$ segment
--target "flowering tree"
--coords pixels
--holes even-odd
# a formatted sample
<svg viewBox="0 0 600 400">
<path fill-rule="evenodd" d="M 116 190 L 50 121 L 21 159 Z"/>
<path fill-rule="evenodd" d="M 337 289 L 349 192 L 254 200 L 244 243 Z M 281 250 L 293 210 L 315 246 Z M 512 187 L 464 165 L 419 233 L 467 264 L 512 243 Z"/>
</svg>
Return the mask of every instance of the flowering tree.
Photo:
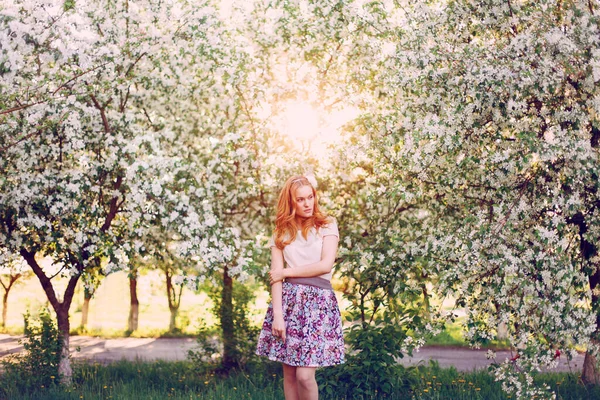
<svg viewBox="0 0 600 400">
<path fill-rule="evenodd" d="M 29 277 L 30 273 L 26 264 L 20 257 L 8 256 L 5 251 L 0 250 L 0 284 L 4 290 L 4 294 L 2 300 L 2 327 L 5 328 L 6 326 L 8 306 L 8 299 L 10 291 L 14 288 L 20 279 Z"/>
<path fill-rule="evenodd" d="M 377 75 L 379 94 L 371 104 L 374 116 L 362 123 L 369 138 L 362 154 L 372 161 L 371 181 L 387 183 L 371 192 L 375 197 L 397 201 L 399 211 L 415 208 L 420 211 L 403 221 L 403 248 L 422 261 L 427 275 L 433 277 L 438 296 L 454 295 L 458 306 L 467 306 L 466 336 L 474 343 L 494 337 L 499 323 L 507 324 L 510 342 L 518 348 L 514 359 L 503 363 L 495 370 L 506 390 L 523 399 L 548 393 L 532 384 L 530 373 L 542 366 L 552 367 L 560 354 L 569 355 L 577 343 L 588 347 L 583 377 L 589 382 L 598 382 L 596 362 L 598 319 L 598 192 L 597 165 L 600 134 L 598 118 L 598 12 L 592 2 L 486 2 L 456 1 L 452 2 L 415 2 L 389 11 L 397 27 L 390 26 L 394 51 Z"/>
<path fill-rule="evenodd" d="M 56 314 L 63 342 L 60 372 L 66 382 L 70 381 L 71 371 L 68 358 L 69 310 L 76 285 L 80 277 L 100 268 L 102 259 L 108 259 L 105 274 L 127 265 L 128 254 L 140 252 L 148 229 L 162 229 L 178 238 L 180 254 L 192 254 L 205 261 L 223 259 L 200 241 L 211 234 L 216 218 L 208 212 L 198 213 L 194 207 L 201 195 L 192 184 L 181 185 L 180 178 L 190 173 L 190 165 L 180 156 L 182 152 L 177 136 L 195 120 L 202 120 L 201 110 L 188 110 L 186 121 L 173 113 L 173 107 L 191 97 L 197 100 L 215 80 L 201 79 L 210 68 L 211 41 L 218 36 L 218 27 L 211 25 L 211 9 L 198 4 L 191 6 L 184 2 L 95 2 L 77 3 L 57 1 L 22 1 L 3 8 L 0 17 L 3 52 L 0 61 L 0 84 L 3 93 L 0 135 L 0 241 L 3 249 L 23 257 L 40 281 Z M 37 255 L 49 255 L 61 268 L 60 274 L 70 277 L 63 296 L 56 293 L 51 278 L 37 262 Z"/>
<path fill-rule="evenodd" d="M 337 166 L 324 178 L 348 241 L 342 241 L 342 271 L 348 278 L 349 292 L 367 293 L 362 300 L 390 308 L 395 298 L 408 296 L 428 310 L 425 281 L 432 283 L 437 297 L 454 296 L 458 307 L 467 307 L 466 336 L 475 344 L 494 337 L 498 326 L 507 325 L 509 339 L 518 350 L 513 360 L 502 363 L 495 372 L 507 390 L 522 398 L 548 394 L 532 385 L 530 373 L 542 366 L 552 367 L 560 354 L 568 356 L 576 343 L 588 346 L 584 376 L 587 382 L 598 382 L 594 359 L 598 327 L 597 273 L 598 209 L 597 149 L 600 138 L 598 115 L 598 10 L 593 2 L 475 2 L 466 0 L 449 2 L 352 3 L 322 2 L 318 4 L 271 6 L 263 15 L 273 17 L 275 30 L 288 50 L 290 60 L 304 59 L 338 86 L 344 101 L 355 101 L 364 114 L 346 127 L 348 140 Z M 359 290 L 361 277 L 377 291 Z M 434 332 L 436 324 L 422 324 Z M 327 91 L 316 91 L 326 99 Z"/>
<path fill-rule="evenodd" d="M 225 345 L 224 366 L 233 365 L 232 281 L 261 271 L 260 235 L 268 235 L 276 188 L 285 176 L 312 164 L 323 183 L 325 206 L 336 214 L 343 232 L 340 265 L 346 290 L 364 326 L 371 324 L 383 308 L 391 322 L 434 332 L 442 315 L 431 309 L 427 280 L 438 297 L 451 296 L 468 309 L 467 336 L 475 344 L 494 335 L 499 324 L 507 325 L 509 339 L 519 350 L 516 358 L 495 370 L 507 389 L 523 399 L 546 392 L 532 386 L 529 373 L 540 366 L 552 366 L 576 344 L 588 345 L 585 379 L 598 381 L 594 359 L 598 332 L 598 146 L 600 142 L 598 81 L 600 77 L 598 10 L 588 1 L 509 1 L 313 2 L 264 1 L 249 9 L 233 10 L 229 21 L 218 21 L 211 6 L 180 1 L 111 3 L 23 2 L 0 11 L 2 43 L 8 44 L 0 59 L 1 114 L 0 137 L 0 237 L 3 249 L 22 255 L 40 280 L 55 311 L 68 349 L 68 312 L 76 282 L 108 260 L 107 272 L 127 265 L 132 255 L 149 254 L 168 242 L 193 263 L 200 279 L 212 271 L 222 276 L 221 323 Z M 346 126 L 346 142 L 332 163 L 291 147 L 276 124 L 286 101 L 299 99 L 327 112 L 348 104 L 361 109 L 361 116 Z M 51 255 L 71 280 L 60 302 L 47 275 L 36 262 L 36 255 Z M 66 352 L 61 373 L 69 375 Z M 419 314 L 432 312 L 426 321 Z"/>
</svg>

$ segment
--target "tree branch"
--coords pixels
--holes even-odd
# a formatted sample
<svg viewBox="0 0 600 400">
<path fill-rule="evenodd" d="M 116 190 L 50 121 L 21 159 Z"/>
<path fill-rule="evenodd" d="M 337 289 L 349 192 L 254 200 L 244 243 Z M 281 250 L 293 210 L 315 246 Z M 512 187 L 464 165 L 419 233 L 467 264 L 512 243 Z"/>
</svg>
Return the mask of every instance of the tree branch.
<svg viewBox="0 0 600 400">
<path fill-rule="evenodd" d="M 106 232 L 109 228 L 117 213 L 119 205 L 118 196 L 114 196 L 111 201 L 109 212 L 101 229 L 102 232 Z M 120 173 L 117 177 L 115 184 L 113 186 L 113 190 L 119 190 L 122 184 L 123 179 L 123 175 Z"/>
<path fill-rule="evenodd" d="M 53 286 L 49 278 L 45 274 L 35 259 L 35 252 L 29 252 L 25 249 L 23 247 L 20 251 L 21 256 L 26 260 L 28 264 L 32 269 L 34 273 L 38 278 L 47 297 L 54 310 L 58 313 L 61 307 L 61 303 L 57 299 Z"/>
</svg>

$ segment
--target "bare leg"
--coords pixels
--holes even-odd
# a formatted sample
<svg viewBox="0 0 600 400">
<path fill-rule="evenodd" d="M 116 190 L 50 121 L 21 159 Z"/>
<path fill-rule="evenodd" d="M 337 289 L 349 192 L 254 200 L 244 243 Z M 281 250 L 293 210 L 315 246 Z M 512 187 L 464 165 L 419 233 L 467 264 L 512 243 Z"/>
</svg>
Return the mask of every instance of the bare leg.
<svg viewBox="0 0 600 400">
<path fill-rule="evenodd" d="M 315 377 L 316 368 L 312 367 L 296 367 L 296 375 L 299 398 L 301 400 L 318 400 L 318 386 Z"/>
<path fill-rule="evenodd" d="M 283 363 L 284 388 L 285 400 L 299 400 L 298 389 L 298 385 L 296 375 L 297 371 L 297 367 L 288 365 Z"/>
</svg>

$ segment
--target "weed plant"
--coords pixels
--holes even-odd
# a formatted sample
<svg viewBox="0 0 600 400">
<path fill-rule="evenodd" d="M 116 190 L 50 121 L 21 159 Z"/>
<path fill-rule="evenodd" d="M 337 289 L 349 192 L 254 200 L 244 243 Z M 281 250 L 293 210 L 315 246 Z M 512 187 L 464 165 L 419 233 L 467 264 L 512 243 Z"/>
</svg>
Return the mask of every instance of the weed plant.
<svg viewBox="0 0 600 400">
<path fill-rule="evenodd" d="M 180 362 L 136 362 L 123 361 L 107 365 L 79 362 L 74 364 L 73 386 L 67 388 L 56 385 L 33 388 L 22 392 L 15 386 L 7 386 L 3 375 L 2 386 L 5 390 L 0 399 L 44 400 L 113 399 L 125 400 L 192 399 L 223 400 L 236 399 L 277 400 L 283 399 L 283 385 L 280 365 L 266 362 L 248 364 L 246 369 L 223 375 L 208 370 L 199 372 L 195 364 L 188 361 Z M 409 385 L 397 385 L 391 393 L 387 394 L 375 391 L 349 397 L 327 391 L 328 382 L 319 377 L 322 400 L 417 399 L 421 400 L 438 399 L 454 399 L 461 400 L 474 399 L 506 400 L 512 398 L 502 392 L 500 384 L 494 381 L 487 371 L 461 373 L 452 368 L 444 370 L 432 362 L 432 365 L 403 369 L 403 376 L 397 376 L 398 382 L 409 383 Z M 562 400 L 579 399 L 600 399 L 600 389 L 583 386 L 577 374 L 555 373 L 540 375 L 537 381 L 546 383 L 556 390 L 557 398 Z"/>
<path fill-rule="evenodd" d="M 32 317 L 28 313 L 24 317 L 24 338 L 20 340 L 25 350 L 22 354 L 13 354 L 2 361 L 3 372 L 1 390 L 9 386 L 15 391 L 23 393 L 56 386 L 59 380 L 58 368 L 62 344 L 57 326 L 46 309 L 42 309 L 38 317 Z"/>
<path fill-rule="evenodd" d="M 243 368 L 224 373 L 217 363 L 203 361 L 199 356 L 183 362 L 133 362 L 123 361 L 108 365 L 80 362 L 73 364 L 73 385 L 68 387 L 60 386 L 57 369 L 60 346 L 58 329 L 47 311 L 36 319 L 26 318 L 24 346 L 25 352 L 3 363 L 4 369 L 0 377 L 0 400 L 9 399 L 53 400 L 68 399 L 208 399 L 245 399 L 274 400 L 283 398 L 283 384 L 280 364 L 248 358 Z M 360 345 L 360 351 L 349 355 L 347 364 L 319 370 L 317 375 L 322 400 L 354 399 L 358 400 L 377 399 L 477 399 L 504 400 L 512 398 L 502 392 L 500 384 L 486 371 L 462 373 L 453 368 L 443 369 L 433 361 L 429 365 L 406 368 L 397 363 L 393 354 L 399 354 L 397 335 L 403 333 L 384 326 L 352 331 L 349 338 Z M 536 380 L 541 385 L 549 385 L 560 400 L 575 399 L 600 399 L 600 388 L 583 386 L 578 374 L 555 373 L 537 375 Z"/>
</svg>

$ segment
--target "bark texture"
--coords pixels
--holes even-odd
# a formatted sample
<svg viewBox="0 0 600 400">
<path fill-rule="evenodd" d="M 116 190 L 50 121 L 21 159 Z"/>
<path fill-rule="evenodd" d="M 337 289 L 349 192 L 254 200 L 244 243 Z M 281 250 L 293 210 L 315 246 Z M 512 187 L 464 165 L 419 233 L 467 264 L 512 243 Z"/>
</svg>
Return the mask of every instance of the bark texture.
<svg viewBox="0 0 600 400">
<path fill-rule="evenodd" d="M 71 276 L 63 295 L 63 301 L 59 301 L 56 294 L 50 278 L 46 275 L 35 259 L 35 252 L 21 249 L 20 253 L 27 262 L 39 280 L 48 299 L 57 316 L 57 321 L 62 343 L 61 350 L 61 355 L 59 365 L 60 383 L 70 386 L 72 382 L 72 372 L 69 355 L 69 340 L 70 330 L 69 311 L 77 283 L 81 274 Z M 77 267 L 80 272 L 83 269 L 81 265 Z"/>
<path fill-rule="evenodd" d="M 233 303 L 232 299 L 233 295 L 233 280 L 228 273 L 228 268 L 226 265 L 223 272 L 223 286 L 220 315 L 223 340 L 223 369 L 227 371 L 236 368 L 238 365 L 236 355 L 236 349 L 233 313 Z"/>
<path fill-rule="evenodd" d="M 92 294 L 86 290 L 85 292 L 84 290 L 84 299 L 82 307 L 82 311 L 81 328 L 86 329 L 88 323 L 89 309 L 90 301 L 92 297 Z"/>
<path fill-rule="evenodd" d="M 129 314 L 128 319 L 128 331 L 133 332 L 138 329 L 139 319 L 139 302 L 137 294 L 137 271 L 133 271 L 129 277 L 130 306 Z"/>
</svg>

